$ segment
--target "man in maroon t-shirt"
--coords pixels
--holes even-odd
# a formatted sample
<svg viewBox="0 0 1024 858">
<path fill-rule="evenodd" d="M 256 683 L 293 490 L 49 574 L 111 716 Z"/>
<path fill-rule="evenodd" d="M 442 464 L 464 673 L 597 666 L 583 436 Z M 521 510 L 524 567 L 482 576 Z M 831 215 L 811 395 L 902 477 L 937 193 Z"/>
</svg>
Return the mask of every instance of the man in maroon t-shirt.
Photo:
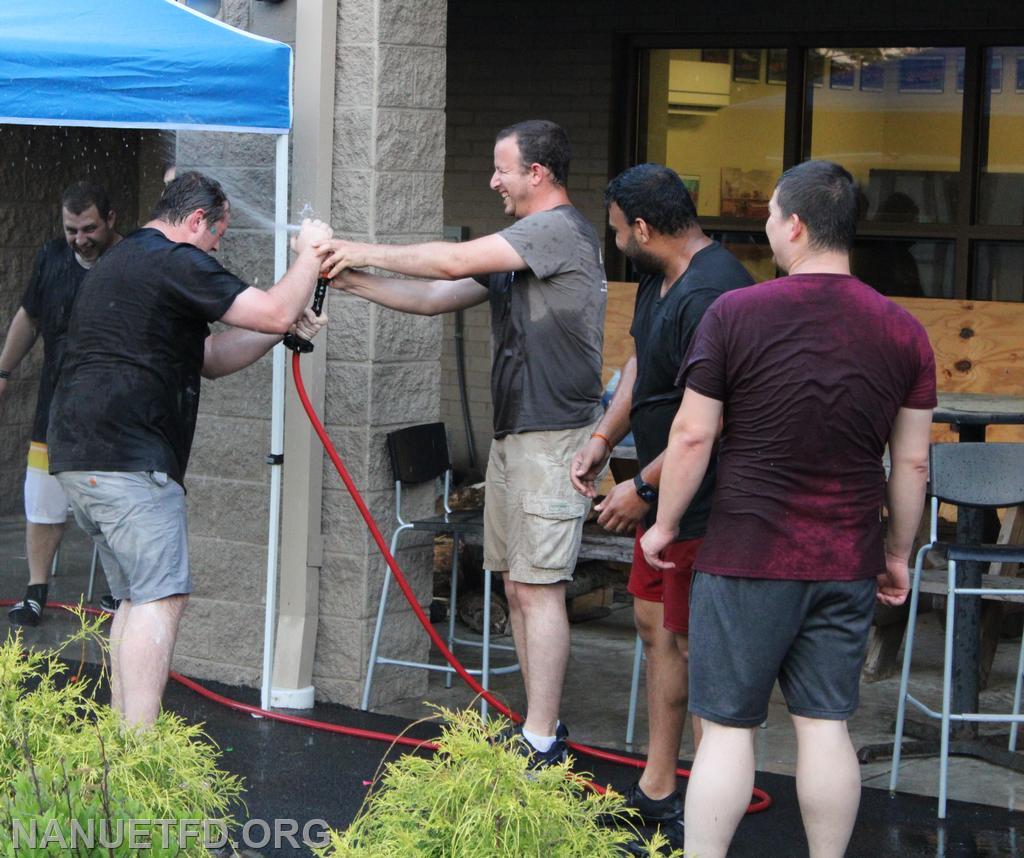
<svg viewBox="0 0 1024 858">
<path fill-rule="evenodd" d="M 685 798 L 686 851 L 704 858 L 724 858 L 751 795 L 754 777 L 753 730 L 766 718 L 771 690 L 778 679 L 794 722 L 798 746 L 797 789 L 811 856 L 843 856 L 859 805 L 860 776 L 845 724 L 857 707 L 859 680 L 876 599 L 891 606 L 903 603 L 909 590 L 908 560 L 924 501 L 932 408 L 936 405 L 934 356 L 922 326 L 907 312 L 850 275 L 849 256 L 856 228 L 856 189 L 849 173 L 834 163 L 813 160 L 784 172 L 770 202 L 766 231 L 778 266 L 790 276 L 724 294 L 706 313 L 678 377 L 686 391 L 671 430 L 663 468 L 657 520 L 640 542 L 651 565 L 670 566 L 661 557 L 707 466 L 723 415 L 716 486 L 706 537 L 694 564 L 690 628 L 690 708 L 705 724 Z M 887 443 L 892 465 L 887 481 L 881 459 Z M 888 525 L 883 533 L 882 504 L 888 507 Z"/>
</svg>

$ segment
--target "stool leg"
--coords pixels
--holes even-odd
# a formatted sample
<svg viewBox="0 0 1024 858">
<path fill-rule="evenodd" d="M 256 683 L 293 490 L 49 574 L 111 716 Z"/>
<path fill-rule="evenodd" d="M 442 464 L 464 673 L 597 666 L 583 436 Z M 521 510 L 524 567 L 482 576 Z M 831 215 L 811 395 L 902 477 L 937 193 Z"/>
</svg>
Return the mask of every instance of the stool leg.
<svg viewBox="0 0 1024 858">
<path fill-rule="evenodd" d="M 911 586 L 911 597 L 907 621 L 907 629 L 899 693 L 889 789 L 890 795 L 895 793 L 900 765 L 908 689 L 916 625 L 916 621 L 920 592 L 919 582 L 924 559 L 931 545 L 921 547 L 917 555 Z"/>
<path fill-rule="evenodd" d="M 1014 698 L 1013 715 L 1018 716 L 1020 712 L 1022 685 L 1022 679 L 1024 679 L 1024 634 L 1022 634 L 1021 646 L 1019 654 Z M 1018 729 L 1019 723 L 1014 720 L 1010 729 L 1009 746 L 1009 750 L 1012 752 L 1016 751 Z"/>
<path fill-rule="evenodd" d="M 640 673 L 643 655 L 643 643 L 638 633 L 635 642 L 627 723 L 625 742 L 628 750 L 632 750 L 638 699 Z"/>
<path fill-rule="evenodd" d="M 59 565 L 61 547 L 59 543 L 54 554 L 53 559 L 51 564 L 50 577 L 53 578 L 57 576 Z"/>
<path fill-rule="evenodd" d="M 484 690 L 489 690 L 490 645 L 491 625 L 491 598 L 492 576 L 490 569 L 484 571 L 484 606 L 481 675 L 481 684 Z M 488 718 L 488 704 L 485 697 L 481 697 L 481 719 L 486 722 Z"/>
<path fill-rule="evenodd" d="M 948 566 L 947 603 L 947 613 L 945 635 L 941 732 L 940 762 L 939 805 L 938 819 L 946 818 L 948 764 L 950 732 L 951 686 L 953 650 L 956 563 L 950 559 Z"/>
<path fill-rule="evenodd" d="M 386 608 L 389 586 L 392 574 L 389 566 L 385 565 L 385 573 L 378 610 L 367 670 L 367 674 L 360 706 L 361 710 L 366 711 L 368 707 L 374 672 L 377 661 L 378 650 Z M 394 556 L 401 527 L 394 532 L 391 542 L 390 553 Z"/>
<path fill-rule="evenodd" d="M 454 532 L 452 536 L 453 542 L 450 590 L 447 645 L 453 656 L 455 649 L 455 628 L 457 608 L 458 573 L 458 534 Z M 452 688 L 453 672 L 447 672 L 445 676 L 445 688 Z"/>
</svg>

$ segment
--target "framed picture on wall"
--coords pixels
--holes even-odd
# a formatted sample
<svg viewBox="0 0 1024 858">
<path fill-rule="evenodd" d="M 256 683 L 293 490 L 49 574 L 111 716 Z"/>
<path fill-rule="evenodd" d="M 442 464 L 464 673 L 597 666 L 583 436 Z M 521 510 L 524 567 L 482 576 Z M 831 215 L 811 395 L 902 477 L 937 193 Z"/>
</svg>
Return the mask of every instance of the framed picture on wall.
<svg viewBox="0 0 1024 858">
<path fill-rule="evenodd" d="M 852 62 L 832 58 L 830 64 L 829 88 L 839 90 L 852 90 L 854 87 L 856 67 Z"/>
<path fill-rule="evenodd" d="M 1015 90 L 1018 93 L 1024 93 L 1024 55 L 1016 57 Z"/>
<path fill-rule="evenodd" d="M 1003 85 L 1003 58 L 1002 54 L 992 54 L 989 69 L 989 84 L 991 93 L 1001 93 Z"/>
<path fill-rule="evenodd" d="M 728 64 L 730 60 L 730 49 L 726 48 L 705 48 L 701 50 L 701 61 L 717 63 Z"/>
<path fill-rule="evenodd" d="M 778 48 L 776 49 L 768 49 L 767 54 L 767 64 L 766 79 L 768 84 L 773 85 L 785 85 L 787 81 L 788 61 L 788 53 L 786 48 Z"/>
<path fill-rule="evenodd" d="M 940 93 L 944 92 L 945 57 L 941 55 L 905 56 L 899 60 L 899 92 L 930 93 Z"/>
<path fill-rule="evenodd" d="M 862 62 L 860 69 L 860 90 L 867 92 L 883 92 L 885 83 L 885 65 L 880 62 Z"/>
<path fill-rule="evenodd" d="M 693 201 L 695 209 L 699 209 L 700 176 L 683 174 L 679 176 Z"/>
<path fill-rule="evenodd" d="M 955 89 L 956 93 L 963 93 L 964 89 L 964 69 L 965 59 L 963 55 L 958 55 L 956 58 L 956 72 Z"/>
<path fill-rule="evenodd" d="M 737 48 L 734 53 L 733 66 L 733 81 L 740 82 L 759 83 L 761 79 L 761 57 L 762 51 L 758 49 Z"/>
</svg>

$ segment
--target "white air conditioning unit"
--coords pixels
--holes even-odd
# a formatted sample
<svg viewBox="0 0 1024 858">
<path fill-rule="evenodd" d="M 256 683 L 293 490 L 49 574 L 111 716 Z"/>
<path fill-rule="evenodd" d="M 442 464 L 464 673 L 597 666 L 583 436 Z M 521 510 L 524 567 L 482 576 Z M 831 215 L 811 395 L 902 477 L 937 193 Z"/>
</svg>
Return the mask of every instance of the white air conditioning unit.
<svg viewBox="0 0 1024 858">
<path fill-rule="evenodd" d="M 712 113 L 730 104 L 731 69 L 730 64 L 680 60 L 671 60 L 669 66 L 668 113 L 673 114 L 705 114 Z"/>
</svg>

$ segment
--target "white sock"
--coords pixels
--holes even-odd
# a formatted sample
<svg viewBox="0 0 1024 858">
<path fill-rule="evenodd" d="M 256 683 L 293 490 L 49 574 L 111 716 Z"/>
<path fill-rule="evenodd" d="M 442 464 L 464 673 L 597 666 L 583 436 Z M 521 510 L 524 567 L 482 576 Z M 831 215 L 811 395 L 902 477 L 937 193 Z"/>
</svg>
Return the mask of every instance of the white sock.
<svg viewBox="0 0 1024 858">
<path fill-rule="evenodd" d="M 538 752 L 545 753 L 552 747 L 556 740 L 556 736 L 541 736 L 523 729 L 523 736 Z"/>
</svg>

